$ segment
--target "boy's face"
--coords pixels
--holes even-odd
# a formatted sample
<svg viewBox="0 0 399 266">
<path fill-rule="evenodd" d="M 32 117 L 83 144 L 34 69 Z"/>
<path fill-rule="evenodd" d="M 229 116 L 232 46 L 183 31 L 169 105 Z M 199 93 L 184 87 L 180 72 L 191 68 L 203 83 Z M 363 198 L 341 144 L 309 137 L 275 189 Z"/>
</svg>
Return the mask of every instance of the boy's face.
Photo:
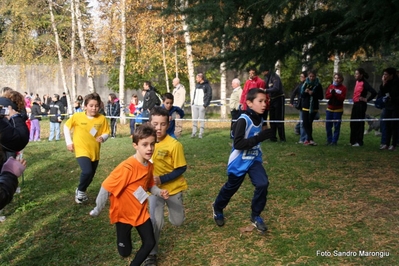
<svg viewBox="0 0 399 266">
<path fill-rule="evenodd" d="M 258 93 L 256 97 L 252 102 L 248 100 L 246 102 L 249 107 L 254 111 L 259 114 L 263 114 L 266 108 L 266 95 L 263 93 Z"/>
<path fill-rule="evenodd" d="M 100 105 L 97 100 L 92 99 L 90 100 L 89 100 L 85 109 L 86 110 L 86 114 L 93 117 L 97 115 L 99 111 Z"/>
<path fill-rule="evenodd" d="M 149 137 L 139 140 L 137 144 L 133 143 L 133 146 L 136 151 L 136 159 L 141 162 L 149 161 L 151 158 L 153 154 L 156 140 L 157 139 L 153 136 L 149 136 Z"/>
<path fill-rule="evenodd" d="M 167 130 L 169 126 L 169 117 L 166 116 L 154 115 L 151 118 L 151 125 L 156 129 L 157 139 L 158 141 L 162 141 L 166 136 L 167 134 Z"/>
<path fill-rule="evenodd" d="M 169 99 L 165 99 L 165 101 L 163 103 L 166 110 L 171 110 L 171 109 L 173 106 L 173 100 Z"/>
</svg>

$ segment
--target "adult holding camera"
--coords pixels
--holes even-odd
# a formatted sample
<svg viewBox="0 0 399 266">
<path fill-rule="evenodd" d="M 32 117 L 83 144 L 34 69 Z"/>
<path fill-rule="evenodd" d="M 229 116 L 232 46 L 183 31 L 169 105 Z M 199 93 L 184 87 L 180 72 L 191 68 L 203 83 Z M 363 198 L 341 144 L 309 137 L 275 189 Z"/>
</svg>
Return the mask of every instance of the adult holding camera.
<svg viewBox="0 0 399 266">
<path fill-rule="evenodd" d="M 4 94 L 5 97 L 0 97 L 0 142 L 1 146 L 0 151 L 0 166 L 1 170 L 0 175 L 0 210 L 11 201 L 18 185 L 18 177 L 22 174 L 26 166 L 26 161 L 22 159 L 15 159 L 17 153 L 25 148 L 29 140 L 29 131 L 25 122 L 27 118 L 26 115 L 21 115 L 24 99 L 23 95 L 15 91 L 11 90 Z"/>
</svg>

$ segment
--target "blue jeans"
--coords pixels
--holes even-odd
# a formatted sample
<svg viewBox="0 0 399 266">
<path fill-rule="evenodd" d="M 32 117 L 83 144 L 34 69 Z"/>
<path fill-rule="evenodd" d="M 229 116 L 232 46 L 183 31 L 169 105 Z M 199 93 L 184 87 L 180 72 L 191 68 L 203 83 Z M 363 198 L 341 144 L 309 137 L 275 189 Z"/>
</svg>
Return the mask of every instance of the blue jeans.
<svg viewBox="0 0 399 266">
<path fill-rule="evenodd" d="M 62 123 L 55 122 L 57 123 L 51 122 L 50 123 L 50 132 L 49 141 L 52 141 L 54 138 L 54 133 L 55 135 L 55 140 L 60 140 L 60 124 Z"/>
<path fill-rule="evenodd" d="M 307 138 L 306 132 L 303 126 L 303 122 L 300 122 L 300 141 L 304 142 L 308 139 Z M 299 119 L 303 121 L 303 114 L 302 110 L 300 110 L 300 114 Z"/>
<path fill-rule="evenodd" d="M 325 126 L 326 126 L 327 139 L 327 143 L 337 144 L 339 138 L 340 132 L 341 122 L 326 122 Z M 326 120 L 341 120 L 342 118 L 343 112 L 332 112 L 327 110 L 326 113 Z M 334 126 L 334 132 L 333 134 L 332 129 Z"/>
<path fill-rule="evenodd" d="M 259 216 L 264 209 L 266 205 L 268 189 L 269 182 L 268 177 L 264 168 L 261 162 L 255 161 L 252 165 L 247 172 L 253 185 L 255 186 L 255 189 L 251 204 L 252 216 Z M 214 203 L 214 207 L 216 211 L 222 211 L 226 207 L 229 202 L 231 198 L 237 191 L 241 185 L 245 178 L 245 174 L 241 176 L 236 176 L 232 174 L 228 174 L 228 181 L 224 184 L 219 193 Z"/>
</svg>

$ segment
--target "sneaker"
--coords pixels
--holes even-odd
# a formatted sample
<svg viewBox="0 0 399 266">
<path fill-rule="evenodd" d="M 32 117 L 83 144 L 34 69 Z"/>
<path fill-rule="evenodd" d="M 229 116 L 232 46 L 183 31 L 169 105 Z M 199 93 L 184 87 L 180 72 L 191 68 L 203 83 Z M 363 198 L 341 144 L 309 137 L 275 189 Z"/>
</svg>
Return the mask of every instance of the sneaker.
<svg viewBox="0 0 399 266">
<path fill-rule="evenodd" d="M 395 151 L 396 148 L 394 147 L 396 146 L 390 145 L 388 149 L 390 151 Z"/>
<path fill-rule="evenodd" d="M 198 138 L 201 139 L 202 139 L 203 135 L 202 137 L 202 134 L 199 134 Z"/>
<path fill-rule="evenodd" d="M 313 140 L 310 140 L 309 143 L 309 145 L 313 146 L 317 146 L 317 142 L 316 144 Z"/>
<path fill-rule="evenodd" d="M 220 227 L 224 225 L 224 216 L 222 212 L 219 212 L 215 211 L 214 204 L 213 202 L 212 207 L 213 213 L 213 217 L 217 225 Z"/>
<path fill-rule="evenodd" d="M 359 143 L 356 143 L 351 146 L 353 147 L 360 147 Z"/>
<path fill-rule="evenodd" d="M 145 260 L 142 265 L 145 266 L 156 266 L 157 264 L 157 259 L 155 254 L 150 254 Z"/>
<path fill-rule="evenodd" d="M 254 227 L 256 227 L 259 231 L 263 232 L 267 231 L 268 228 L 267 227 L 263 220 L 260 216 L 252 216 L 251 219 L 251 221 Z"/>
<path fill-rule="evenodd" d="M 191 138 L 195 138 L 196 134 L 194 133 L 192 133 L 191 136 Z"/>
<path fill-rule="evenodd" d="M 76 203 L 81 204 L 86 201 L 88 200 L 88 198 L 85 192 L 80 191 L 77 189 L 76 188 L 75 195 L 75 201 Z"/>
<path fill-rule="evenodd" d="M 381 144 L 379 148 L 381 150 L 387 149 L 389 147 L 385 144 Z"/>
<path fill-rule="evenodd" d="M 300 141 L 296 142 L 296 144 L 304 144 L 304 142 L 303 141 Z"/>
<path fill-rule="evenodd" d="M 307 140 L 303 142 L 303 145 L 307 146 L 311 143 Z"/>
</svg>

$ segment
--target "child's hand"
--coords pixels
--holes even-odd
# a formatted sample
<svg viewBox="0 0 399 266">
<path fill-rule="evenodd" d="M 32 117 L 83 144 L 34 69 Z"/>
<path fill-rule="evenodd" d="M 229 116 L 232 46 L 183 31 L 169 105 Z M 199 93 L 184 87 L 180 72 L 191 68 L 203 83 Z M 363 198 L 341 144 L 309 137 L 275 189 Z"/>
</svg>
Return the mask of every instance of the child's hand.
<svg viewBox="0 0 399 266">
<path fill-rule="evenodd" d="M 169 192 L 166 190 L 161 190 L 160 192 L 160 196 L 165 199 L 168 199 L 169 197 Z"/>
<path fill-rule="evenodd" d="M 158 176 L 154 176 L 154 182 L 156 186 L 160 185 L 161 183 L 160 177 Z"/>
<path fill-rule="evenodd" d="M 100 136 L 96 138 L 96 141 L 100 143 L 103 143 L 104 141 L 103 137 L 101 136 Z"/>
<path fill-rule="evenodd" d="M 67 145 L 68 152 L 69 151 L 74 152 L 74 144 L 71 144 Z"/>
</svg>

